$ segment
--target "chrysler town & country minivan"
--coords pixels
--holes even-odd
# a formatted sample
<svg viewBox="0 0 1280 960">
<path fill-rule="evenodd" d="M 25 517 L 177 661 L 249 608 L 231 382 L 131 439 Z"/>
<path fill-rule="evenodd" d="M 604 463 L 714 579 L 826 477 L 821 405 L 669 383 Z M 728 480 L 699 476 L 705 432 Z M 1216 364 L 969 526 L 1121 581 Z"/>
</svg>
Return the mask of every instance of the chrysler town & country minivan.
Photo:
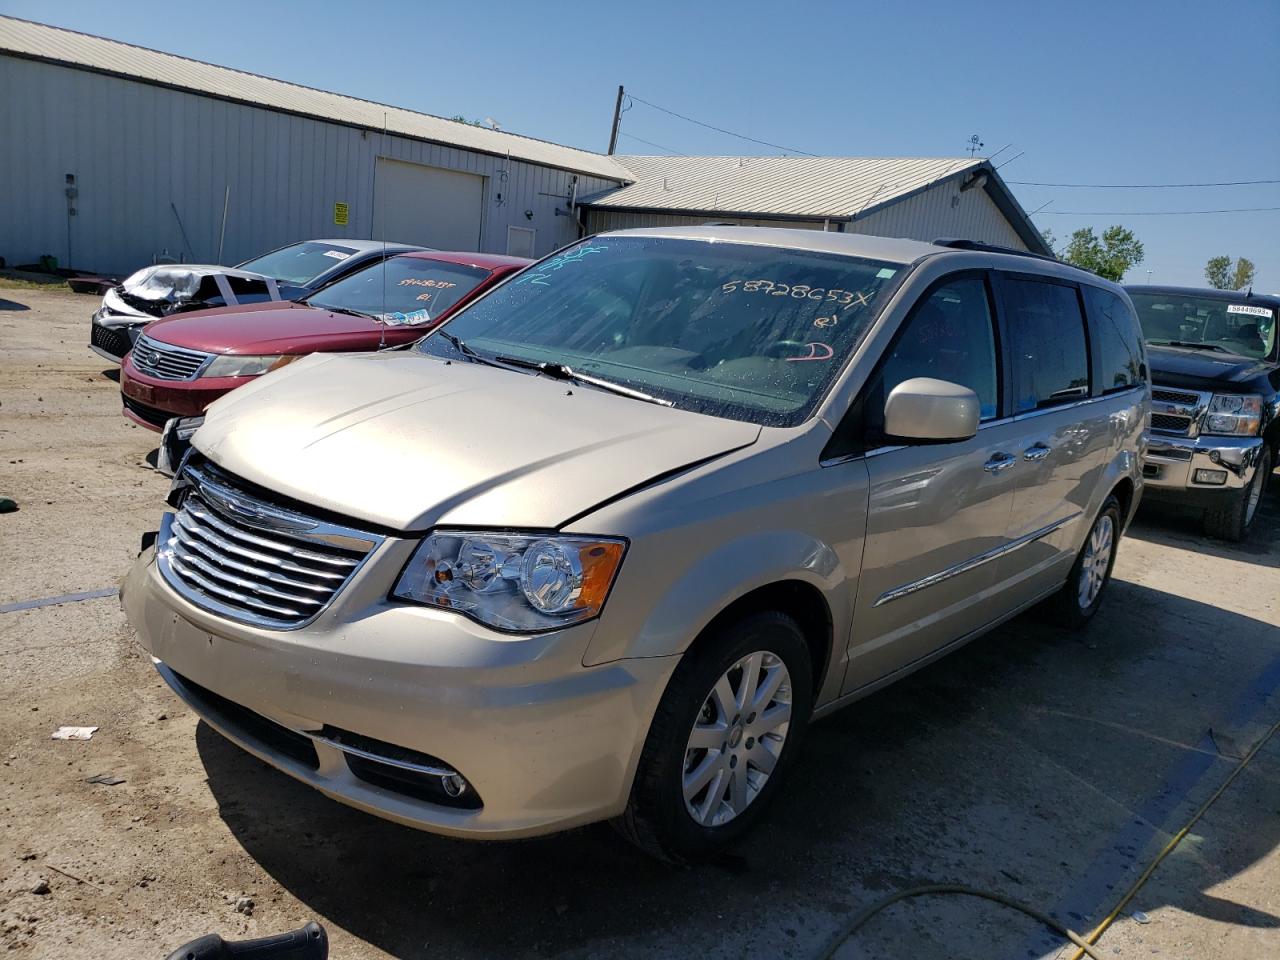
<svg viewBox="0 0 1280 960">
<path fill-rule="evenodd" d="M 590 237 L 505 280 L 407 352 L 310 356 L 214 402 L 175 483 L 154 549 L 142 554 L 122 589 L 123 604 L 163 679 L 209 724 L 252 753 L 339 801 L 405 824 L 457 837 L 521 838 L 608 818 L 645 849 L 668 860 L 693 860 L 737 838 L 759 817 L 793 762 L 807 723 L 915 669 L 1037 603 L 1052 604 L 1056 623 L 1084 625 L 1104 597 L 1120 537 L 1139 500 L 1149 391 L 1142 336 L 1122 288 L 1058 262 L 963 241 L 928 243 L 811 231 L 709 227 L 626 231 Z"/>
</svg>

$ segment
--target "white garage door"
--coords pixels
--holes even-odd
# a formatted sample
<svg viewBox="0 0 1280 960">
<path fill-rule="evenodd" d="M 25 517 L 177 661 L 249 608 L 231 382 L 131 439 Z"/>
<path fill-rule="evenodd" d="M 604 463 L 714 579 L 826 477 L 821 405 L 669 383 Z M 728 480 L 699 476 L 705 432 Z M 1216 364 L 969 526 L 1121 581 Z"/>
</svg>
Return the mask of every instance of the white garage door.
<svg viewBox="0 0 1280 960">
<path fill-rule="evenodd" d="M 479 249 L 484 178 L 477 175 L 378 157 L 375 166 L 374 204 L 374 239 L 423 245 L 443 250 L 475 251 Z"/>
</svg>

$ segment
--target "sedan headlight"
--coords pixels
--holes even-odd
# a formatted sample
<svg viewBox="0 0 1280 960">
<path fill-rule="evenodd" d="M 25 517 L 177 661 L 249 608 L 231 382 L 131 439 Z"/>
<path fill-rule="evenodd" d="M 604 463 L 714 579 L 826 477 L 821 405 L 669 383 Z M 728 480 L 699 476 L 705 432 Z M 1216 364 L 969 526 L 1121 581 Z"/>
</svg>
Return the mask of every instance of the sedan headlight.
<svg viewBox="0 0 1280 960">
<path fill-rule="evenodd" d="M 1233 435 L 1252 436 L 1257 435 L 1260 430 L 1262 398 L 1257 395 L 1219 394 L 1213 396 L 1209 405 L 1203 433 L 1211 435 Z"/>
<path fill-rule="evenodd" d="M 301 355 L 271 355 L 263 356 L 217 355 L 201 375 L 205 377 L 236 377 L 257 376 L 282 367 L 300 358 Z"/>
<path fill-rule="evenodd" d="M 397 582 L 393 595 L 397 598 L 456 611 L 482 623 L 505 631 L 532 632 L 554 629 L 588 620 L 600 613 L 625 553 L 625 541 L 595 537 L 497 534 L 478 531 L 439 531 L 425 538 Z"/>
</svg>

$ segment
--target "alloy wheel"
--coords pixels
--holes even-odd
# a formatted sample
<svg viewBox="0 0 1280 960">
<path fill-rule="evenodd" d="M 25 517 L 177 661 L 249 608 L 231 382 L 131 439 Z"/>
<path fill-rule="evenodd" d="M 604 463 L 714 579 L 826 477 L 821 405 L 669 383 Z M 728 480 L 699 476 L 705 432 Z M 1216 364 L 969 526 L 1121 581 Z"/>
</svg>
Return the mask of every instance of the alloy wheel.
<svg viewBox="0 0 1280 960">
<path fill-rule="evenodd" d="M 755 651 L 735 662 L 717 681 L 703 703 L 686 744 L 682 783 L 686 809 L 695 822 L 706 827 L 720 826 L 734 820 L 755 800 L 772 774 L 781 755 L 790 725 L 792 706 L 791 675 L 782 659 L 769 651 Z"/>
<path fill-rule="evenodd" d="M 1104 513 L 1098 520 L 1090 534 L 1086 543 L 1080 571 L 1078 589 L 1078 602 L 1081 609 L 1086 610 L 1095 602 L 1105 583 L 1110 567 L 1114 542 L 1114 523 L 1110 514 Z"/>
</svg>

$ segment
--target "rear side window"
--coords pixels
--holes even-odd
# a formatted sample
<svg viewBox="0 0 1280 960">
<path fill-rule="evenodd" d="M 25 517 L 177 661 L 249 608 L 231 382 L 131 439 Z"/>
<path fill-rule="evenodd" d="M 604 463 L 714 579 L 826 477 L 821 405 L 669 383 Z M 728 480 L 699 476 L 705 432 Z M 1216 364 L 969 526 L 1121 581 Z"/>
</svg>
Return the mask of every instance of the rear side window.
<svg viewBox="0 0 1280 960">
<path fill-rule="evenodd" d="M 868 396 L 872 413 L 873 437 L 879 437 L 885 399 L 895 386 L 911 378 L 925 377 L 952 382 L 970 388 L 979 396 L 982 420 L 994 419 L 999 411 L 997 358 L 991 310 L 985 282 L 981 277 L 972 276 L 945 282 L 914 307 L 892 349 L 883 360 L 879 375 Z"/>
<path fill-rule="evenodd" d="M 1075 287 L 1043 281 L 1005 278 L 1002 284 L 1013 368 L 1012 395 L 1017 414 L 1089 397 L 1089 365 L 1084 321 Z"/>
<path fill-rule="evenodd" d="M 1145 384 L 1148 379 L 1141 341 L 1141 329 L 1135 316 L 1122 299 L 1111 292 L 1085 284 L 1082 289 L 1093 332 L 1095 370 L 1094 381 L 1096 391 L 1100 394 L 1118 391 Z"/>
</svg>

